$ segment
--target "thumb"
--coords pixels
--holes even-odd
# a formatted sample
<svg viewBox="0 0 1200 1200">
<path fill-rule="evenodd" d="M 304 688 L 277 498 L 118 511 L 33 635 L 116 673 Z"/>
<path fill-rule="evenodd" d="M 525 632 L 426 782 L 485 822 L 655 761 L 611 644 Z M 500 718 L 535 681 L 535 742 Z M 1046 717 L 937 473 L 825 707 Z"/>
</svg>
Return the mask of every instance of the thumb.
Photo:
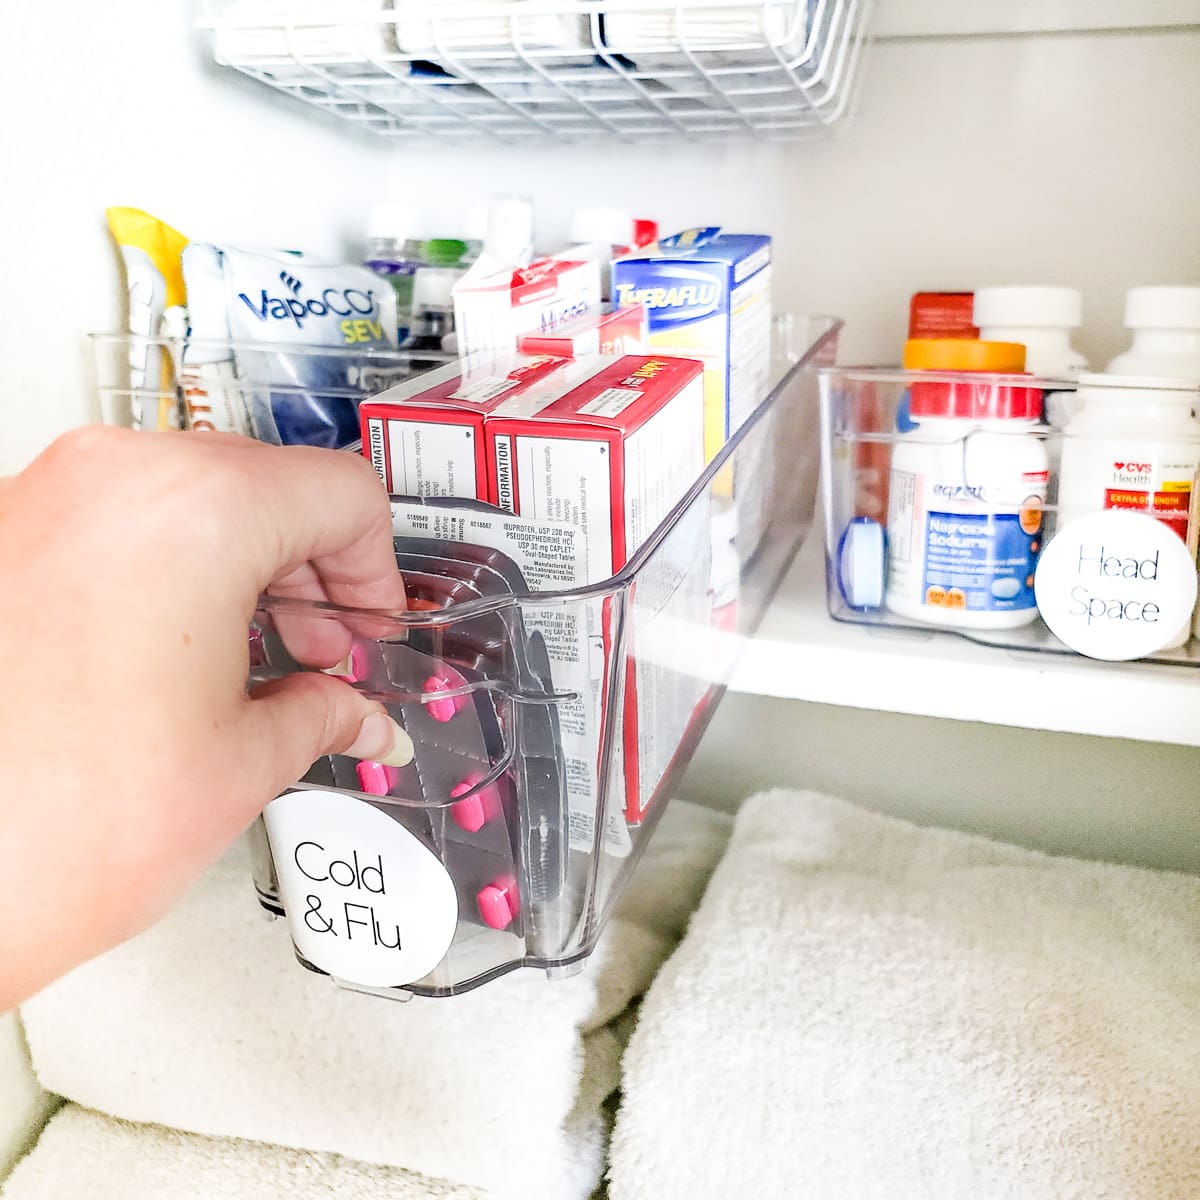
<svg viewBox="0 0 1200 1200">
<path fill-rule="evenodd" d="M 247 733 L 258 770 L 255 790 L 260 808 L 286 788 L 297 782 L 317 759 L 327 754 L 340 754 L 402 767 L 413 760 L 413 742 L 379 703 L 366 699 L 347 683 L 318 672 L 299 672 L 260 685 L 250 693 Z"/>
</svg>

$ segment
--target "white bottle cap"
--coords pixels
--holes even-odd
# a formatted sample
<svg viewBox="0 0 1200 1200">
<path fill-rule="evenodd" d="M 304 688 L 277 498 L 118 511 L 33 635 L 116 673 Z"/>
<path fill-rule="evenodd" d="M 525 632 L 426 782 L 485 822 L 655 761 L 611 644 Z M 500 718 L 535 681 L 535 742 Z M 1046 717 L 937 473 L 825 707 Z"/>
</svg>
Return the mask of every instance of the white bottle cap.
<svg viewBox="0 0 1200 1200">
<path fill-rule="evenodd" d="M 531 248 L 533 240 L 533 206 L 528 198 L 515 195 L 494 196 L 489 203 L 485 247 L 489 254 L 503 261 L 515 263 L 524 261 Z"/>
<path fill-rule="evenodd" d="M 1077 379 L 1079 389 L 1090 389 L 1089 394 L 1118 400 L 1183 401 L 1194 406 L 1196 399 L 1196 391 L 1200 386 L 1200 379 L 1192 380 L 1175 377 L 1134 375 L 1129 375 L 1113 372 L 1080 373 Z"/>
<path fill-rule="evenodd" d="M 1170 286 L 1145 286 L 1130 289 L 1126 295 L 1125 327 L 1129 329 L 1200 329 L 1200 287 Z"/>
<path fill-rule="evenodd" d="M 977 289 L 974 294 L 973 323 L 980 328 L 1078 328 L 1082 322 L 1082 299 L 1080 291 L 1074 288 L 1043 286 L 1002 286 Z"/>
<path fill-rule="evenodd" d="M 590 207 L 577 210 L 573 215 L 569 236 L 572 243 L 580 244 L 589 243 L 611 246 L 633 247 L 634 243 L 634 224 L 632 216 L 627 212 L 614 208 Z"/>
<path fill-rule="evenodd" d="M 420 210 L 412 206 L 397 202 L 384 202 L 372 206 L 368 214 L 366 232 L 369 239 L 390 239 L 401 242 L 412 239 L 422 239 L 425 235 L 425 221 Z"/>
<path fill-rule="evenodd" d="M 860 611 L 881 607 L 883 600 L 886 571 L 885 542 L 882 525 L 870 518 L 854 517 L 846 527 L 838 544 L 837 579 L 843 598 L 850 607 Z"/>
<path fill-rule="evenodd" d="M 448 311 L 453 307 L 452 292 L 454 285 L 464 272 L 453 268 L 422 267 L 417 269 L 414 276 L 413 291 L 413 310 L 418 313 L 423 309 L 436 309 Z"/>
</svg>

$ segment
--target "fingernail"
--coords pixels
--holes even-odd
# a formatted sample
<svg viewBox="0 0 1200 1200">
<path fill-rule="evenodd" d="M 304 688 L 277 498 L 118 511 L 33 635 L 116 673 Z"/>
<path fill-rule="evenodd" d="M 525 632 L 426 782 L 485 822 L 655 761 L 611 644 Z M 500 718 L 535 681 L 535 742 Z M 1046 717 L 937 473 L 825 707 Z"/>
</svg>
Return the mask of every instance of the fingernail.
<svg viewBox="0 0 1200 1200">
<path fill-rule="evenodd" d="M 345 752 L 347 756 L 397 767 L 408 765 L 414 758 L 414 748 L 412 740 L 402 727 L 390 718 L 386 712 L 371 713 L 363 722 L 355 741 Z"/>
<path fill-rule="evenodd" d="M 349 653 L 344 659 L 330 667 L 322 669 L 324 673 L 353 682 L 351 674 L 352 668 L 352 657 Z"/>
<path fill-rule="evenodd" d="M 325 673 L 351 683 L 359 682 L 365 679 L 369 673 L 369 665 L 366 653 L 362 646 L 356 644 L 345 658 L 333 666 L 323 669 Z"/>
</svg>

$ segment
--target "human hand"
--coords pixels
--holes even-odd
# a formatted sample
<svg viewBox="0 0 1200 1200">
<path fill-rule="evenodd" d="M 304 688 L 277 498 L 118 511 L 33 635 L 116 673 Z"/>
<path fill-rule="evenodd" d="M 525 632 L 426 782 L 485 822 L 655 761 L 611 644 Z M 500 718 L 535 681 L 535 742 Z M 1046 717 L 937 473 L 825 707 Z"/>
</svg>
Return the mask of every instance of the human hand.
<svg viewBox="0 0 1200 1200">
<path fill-rule="evenodd" d="M 247 692 L 249 622 L 260 592 L 393 612 L 405 608 L 403 584 L 394 562 L 387 496 L 365 459 L 343 452 L 271 446 L 220 434 L 153 434 L 89 427 L 61 437 L 21 474 L 0 482 L 0 776 L 0 1012 L 74 965 L 149 925 L 273 798 L 327 752 L 402 762 L 411 743 L 380 707 L 332 676 L 304 672 Z M 283 632 L 293 655 L 308 666 L 331 667 L 349 651 L 350 632 L 323 620 Z"/>
</svg>

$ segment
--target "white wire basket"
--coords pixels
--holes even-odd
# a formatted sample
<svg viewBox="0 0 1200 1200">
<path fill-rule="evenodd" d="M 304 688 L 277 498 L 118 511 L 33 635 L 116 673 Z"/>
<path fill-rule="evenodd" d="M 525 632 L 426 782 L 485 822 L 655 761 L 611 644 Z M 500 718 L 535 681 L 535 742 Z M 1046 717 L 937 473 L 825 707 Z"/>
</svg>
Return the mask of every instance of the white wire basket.
<svg viewBox="0 0 1200 1200">
<path fill-rule="evenodd" d="M 380 135 L 404 138 L 580 141 L 602 135 L 625 141 L 761 139 L 793 140 L 826 132 L 852 110 L 873 0 L 391 0 L 209 0 L 202 26 L 211 30 L 215 61 Z"/>
</svg>

